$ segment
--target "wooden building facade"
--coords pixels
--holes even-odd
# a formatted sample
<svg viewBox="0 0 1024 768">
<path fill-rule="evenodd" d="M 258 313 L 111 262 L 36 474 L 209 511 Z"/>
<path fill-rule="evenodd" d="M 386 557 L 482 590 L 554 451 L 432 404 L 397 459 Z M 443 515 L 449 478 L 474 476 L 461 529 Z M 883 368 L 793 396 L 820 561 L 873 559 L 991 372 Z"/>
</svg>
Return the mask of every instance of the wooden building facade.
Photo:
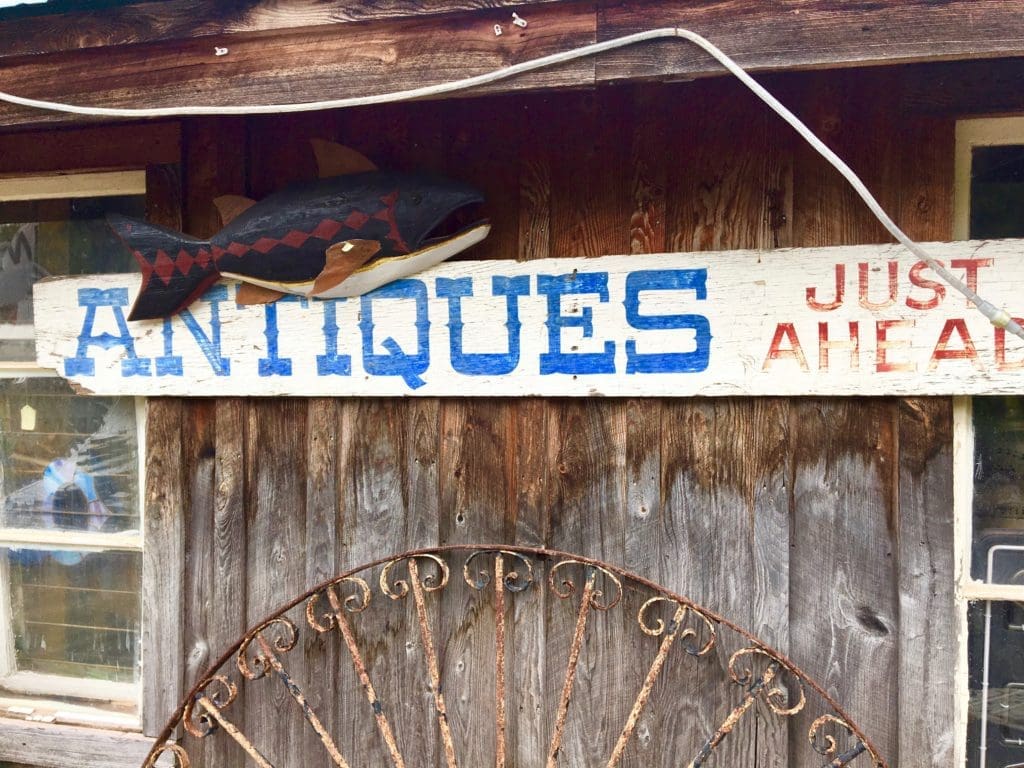
<svg viewBox="0 0 1024 768">
<path fill-rule="evenodd" d="M 286 599 L 351 566 L 414 548 L 451 544 L 518 544 L 570 551 L 621 565 L 725 615 L 791 657 L 845 706 L 892 766 L 950 765 L 963 756 L 964 645 L 954 537 L 954 397 L 462 398 L 437 398 L 150 398 L 143 439 L 145 605 L 161 605 L 141 637 L 149 649 L 142 716 L 146 733 L 153 736 L 192 682 L 231 640 Z M 738 82 L 720 76 L 673 83 L 714 69 L 683 42 L 646 45 L 537 74 L 470 96 L 294 115 L 82 122 L 8 105 L 0 106 L 0 174 L 7 177 L 144 168 L 150 220 L 203 237 L 221 227 L 212 199 L 221 194 L 263 195 L 315 173 L 309 139 L 324 138 L 354 147 L 386 169 L 439 171 L 482 187 L 494 231 L 467 257 L 476 260 L 644 254 L 886 243 L 889 237 L 834 170 Z M 0 41 L 28 32 L 38 36 L 0 59 L 5 91 L 71 100 L 117 103 L 292 101 L 335 94 L 352 79 L 324 62 L 342 50 L 368 50 L 362 71 L 368 91 L 404 88 L 422 66 L 438 81 L 603 37 L 669 23 L 693 27 L 764 74 L 759 79 L 850 164 L 911 236 L 922 241 L 953 240 L 957 121 L 1024 111 L 1024 20 L 1014 2 L 875 3 L 855 8 L 838 3 L 526 3 L 515 7 L 530 27 L 514 28 L 502 3 L 452 3 L 418 16 L 410 3 L 373 3 L 322 25 L 313 4 L 252 13 L 204 10 L 188 23 L 173 1 L 118 8 L 101 28 L 98 15 L 22 16 L 0 24 Z M 72 743 L 89 755 L 88 737 L 50 738 L 43 724 L 0 719 L 0 761 L 63 766 L 39 754 Z M 618 655 L 613 628 L 588 662 L 617 670 L 604 681 L 608 711 L 626 711 L 645 665 Z M 786 756 L 787 731 L 767 728 L 765 740 L 736 745 L 719 765 L 805 765 Z M 597 713 L 566 745 L 567 764 L 588 765 L 615 735 L 618 720 Z M 545 723 L 513 732 L 509 764 L 530 765 L 545 748 Z M 516 695 L 525 705 L 547 696 L 561 660 L 529 673 Z M 543 655 L 551 628 L 536 627 L 515 649 L 524 675 Z M 658 749 L 682 752 L 704 736 L 683 728 L 668 732 Z M 98 45 L 71 32 L 76 23 L 109 36 Z M 456 641 L 447 648 L 446 665 L 472 661 Z M 306 738 L 283 729 L 275 738 L 294 744 Z M 626 761 L 651 764 L 640 747 Z M 207 51 L 216 45 L 229 49 L 222 62 Z M 93 754 L 94 765 L 127 764 Z M 788 44 L 773 50 L 761 36 Z M 445 39 L 464 48 L 450 56 Z"/>
</svg>

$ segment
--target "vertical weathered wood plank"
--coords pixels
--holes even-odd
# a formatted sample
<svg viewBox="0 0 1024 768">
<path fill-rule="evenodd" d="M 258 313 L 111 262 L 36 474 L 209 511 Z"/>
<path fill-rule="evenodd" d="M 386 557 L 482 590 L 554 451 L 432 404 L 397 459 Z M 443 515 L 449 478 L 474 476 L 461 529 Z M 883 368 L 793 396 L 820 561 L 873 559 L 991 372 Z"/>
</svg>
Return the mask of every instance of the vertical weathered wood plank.
<svg viewBox="0 0 1024 768">
<path fill-rule="evenodd" d="M 306 506 L 305 502 L 307 461 L 306 439 L 307 403 L 303 399 L 258 400 L 249 404 L 245 434 L 247 517 L 247 625 L 252 626 L 288 598 L 302 592 L 305 586 Z M 274 675 L 247 685 L 244 723 L 257 745 L 271 761 L 280 762 L 305 740 L 306 725 L 295 703 Z M 300 644 L 284 657 L 289 673 L 298 681 L 307 681 Z"/>
<path fill-rule="evenodd" d="M 145 670 L 143 698 L 143 732 L 155 736 L 176 707 L 183 693 L 183 667 L 184 637 L 183 606 L 185 553 L 182 509 L 183 505 L 182 404 L 179 400 L 155 399 L 148 402 L 146 435 L 144 541 L 160 543 L 148 549 L 143 560 L 143 582 L 142 603 L 144 615 L 159 619 L 143 623 L 143 640 Z"/>
<path fill-rule="evenodd" d="M 954 695 L 935 695 L 935 691 L 956 691 L 955 671 L 959 653 L 951 627 L 957 626 L 958 607 L 955 601 L 952 480 L 952 405 L 949 399 L 901 400 L 899 411 L 900 490 L 899 501 L 899 586 L 898 751 L 890 756 L 896 765 L 950 764 L 954 756 L 954 733 L 948 725 L 955 722 Z M 955 122 L 950 119 L 904 113 L 902 117 L 899 223 L 911 237 L 930 242 L 952 238 L 952 190 Z"/>
<path fill-rule="evenodd" d="M 784 627 L 788 610 L 788 519 L 785 500 L 779 496 L 783 473 L 777 445 L 785 436 L 783 404 L 772 401 L 743 402 L 718 400 L 697 403 L 665 402 L 662 423 L 663 582 L 749 628 L 775 622 L 773 641 L 786 648 Z M 672 87 L 668 117 L 676 143 L 670 158 L 667 203 L 667 237 L 675 250 L 710 250 L 775 246 L 789 239 L 790 151 L 783 128 L 739 84 L 706 82 Z M 681 729 L 665 722 L 663 735 L 680 754 L 691 755 L 714 730 L 736 702 L 736 691 L 725 671 L 729 656 L 741 646 L 738 639 L 725 636 L 713 653 L 703 660 L 680 658 L 674 671 L 696 685 L 689 694 L 694 699 L 678 716 L 694 718 L 697 729 Z M 786 764 L 787 725 L 759 706 L 721 746 L 718 759 L 728 764 Z"/>
<path fill-rule="evenodd" d="M 795 660 L 827 686 L 886 754 L 893 754 L 896 744 L 896 635 L 899 625 L 894 558 L 898 520 L 897 422 L 894 402 L 839 400 L 821 402 L 801 401 L 793 406 L 792 527 L 790 617 L 791 652 Z M 899 84 L 888 72 L 809 74 L 801 78 L 800 116 L 859 173 L 885 209 L 893 212 L 899 203 L 900 164 L 897 160 Z M 794 246 L 884 242 L 890 239 L 841 177 L 802 143 L 797 145 L 794 163 Z M 793 762 L 810 766 L 817 758 L 810 751 L 802 732 L 812 713 L 794 719 Z M 813 610 L 828 610 L 828 621 L 811 621 Z"/>
<path fill-rule="evenodd" d="M 792 658 L 833 695 L 886 755 L 894 755 L 897 742 L 897 694 L 899 609 L 896 560 L 899 519 L 899 471 L 896 445 L 899 413 L 893 400 L 798 401 L 791 406 L 792 496 L 792 540 L 790 582 L 790 638 Z M 815 699 L 796 721 L 791 765 L 821 765 L 820 757 L 812 753 L 803 735 L 813 716 L 822 713 Z"/>
<path fill-rule="evenodd" d="M 609 123 L 602 117 L 624 104 L 625 93 L 600 91 L 566 94 L 559 99 L 554 128 L 562 138 L 548 148 L 553 152 L 551 180 L 551 249 L 556 253 L 582 257 L 628 251 L 629 239 L 632 120 Z M 548 462 L 553 468 L 548 491 L 552 506 L 550 543 L 553 547 L 622 563 L 625 553 L 625 470 L 626 406 L 623 400 L 575 400 L 559 402 L 548 411 Z M 623 647 L 625 601 L 608 612 L 594 611 L 587 628 L 559 761 L 561 765 L 594 764 L 608 757 L 635 694 L 623 684 L 624 664 L 614 649 Z M 548 634 L 551 651 L 546 656 L 547 695 L 552 703 L 558 701 L 584 575 L 579 569 L 572 575 L 579 590 L 567 601 L 548 594 Z M 566 334 L 566 346 L 578 347 L 581 352 L 603 351 L 603 340 L 583 339 Z M 583 295 L 579 301 L 563 298 L 566 309 L 599 301 L 596 295 Z"/>
<path fill-rule="evenodd" d="M 900 452 L 898 553 L 899 575 L 898 750 L 890 754 L 894 765 L 951 765 L 955 735 L 950 726 L 954 721 L 957 649 L 956 634 L 949 629 L 956 625 L 958 608 L 954 593 L 953 505 L 952 492 L 952 407 L 949 399 L 918 399 L 901 401 L 899 412 L 899 448 Z M 937 691 L 946 691 L 949 695 L 937 695 Z"/>
<path fill-rule="evenodd" d="M 512 601 L 511 653 L 508 673 L 519 698 L 518 707 L 512 707 L 508 735 L 508 753 L 510 765 L 525 765 L 537 760 L 547 747 L 545 678 L 549 648 L 547 640 L 547 593 L 543 569 L 537 568 L 535 586 Z M 551 401 L 539 398 L 524 398 L 516 401 L 512 408 L 510 429 L 514 442 L 509 454 L 515 494 L 511 512 L 514 516 L 510 536 L 513 543 L 536 546 L 547 545 L 550 528 L 550 505 L 548 497 L 547 424 Z M 519 102 L 520 109 L 512 125 L 531 140 L 521 141 L 515 162 L 519 195 L 517 260 L 544 259 L 550 255 L 551 215 L 551 166 L 553 155 L 548 141 L 552 128 L 545 116 L 547 97 L 533 94 Z"/>
<path fill-rule="evenodd" d="M 308 401 L 306 434 L 307 466 L 305 497 L 305 584 L 309 588 L 328 579 L 340 572 L 337 560 L 338 485 L 337 468 L 338 446 L 338 401 L 328 398 L 316 398 Z M 306 639 L 303 645 L 307 685 L 304 693 L 330 734 L 336 733 L 338 717 L 344 717 L 340 701 L 337 673 L 340 644 L 335 637 L 318 635 L 303 621 L 301 630 Z M 304 750 L 305 754 L 317 754 L 322 747 L 316 734 L 307 729 Z M 350 761 L 355 757 L 348 744 L 339 744 L 343 755 Z M 349 687 L 354 699 L 356 691 Z"/>
</svg>

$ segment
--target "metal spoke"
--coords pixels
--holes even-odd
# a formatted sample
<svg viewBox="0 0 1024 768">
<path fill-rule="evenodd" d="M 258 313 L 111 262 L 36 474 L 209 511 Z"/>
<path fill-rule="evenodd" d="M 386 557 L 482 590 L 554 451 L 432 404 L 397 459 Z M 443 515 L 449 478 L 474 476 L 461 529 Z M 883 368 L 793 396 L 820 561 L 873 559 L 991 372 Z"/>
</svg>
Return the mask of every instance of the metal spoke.
<svg viewBox="0 0 1024 768">
<path fill-rule="evenodd" d="M 255 630 L 242 645 L 237 658 L 237 664 L 240 672 L 249 680 L 255 680 L 265 676 L 268 670 L 272 670 L 280 680 L 289 694 L 299 707 L 305 719 L 320 739 L 333 762 L 340 768 L 349 768 L 349 766 L 298 685 L 288 673 L 278 654 L 289 651 L 294 647 L 297 640 L 297 629 L 293 623 L 284 618 L 275 618 Z M 283 630 L 285 634 L 277 636 L 272 644 L 266 639 L 264 632 L 271 628 Z M 250 658 L 248 652 L 253 640 L 258 645 L 261 653 Z"/>
</svg>

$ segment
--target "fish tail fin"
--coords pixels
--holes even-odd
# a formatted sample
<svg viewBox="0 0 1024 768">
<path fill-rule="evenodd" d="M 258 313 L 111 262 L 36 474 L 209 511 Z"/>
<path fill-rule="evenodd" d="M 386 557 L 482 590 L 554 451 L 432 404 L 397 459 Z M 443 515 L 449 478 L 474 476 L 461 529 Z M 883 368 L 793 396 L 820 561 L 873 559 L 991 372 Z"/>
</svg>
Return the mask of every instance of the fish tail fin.
<svg viewBox="0 0 1024 768">
<path fill-rule="evenodd" d="M 196 239 L 172 230 L 137 219 L 112 214 L 107 216 L 108 224 L 130 250 L 140 266 L 142 274 L 142 285 L 129 315 L 129 320 L 142 320 L 166 317 L 177 313 L 187 306 L 219 278 L 212 247 L 208 241 Z"/>
</svg>

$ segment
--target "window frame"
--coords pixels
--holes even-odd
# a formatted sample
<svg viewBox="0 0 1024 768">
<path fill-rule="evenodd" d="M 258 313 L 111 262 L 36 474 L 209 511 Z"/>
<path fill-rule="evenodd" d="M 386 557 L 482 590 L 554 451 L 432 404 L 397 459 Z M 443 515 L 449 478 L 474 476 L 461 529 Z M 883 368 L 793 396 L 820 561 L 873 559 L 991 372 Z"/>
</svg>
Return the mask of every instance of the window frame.
<svg viewBox="0 0 1024 768">
<path fill-rule="evenodd" d="M 117 715 L 84 706 L 58 704 L 65 711 L 59 723 L 34 713 L 34 708 L 50 708 L 48 681 L 36 691 L 26 691 L 25 697 L 6 693 L 0 696 L 0 760 L 45 768 L 58 768 L 72 763 L 107 766 L 137 766 L 146 753 L 169 710 L 165 711 L 167 700 L 180 698 L 183 667 L 181 625 L 181 579 L 169 578 L 167 573 L 181 567 L 161 553 L 183 553 L 181 510 L 174 510 L 172 520 L 152 520 L 148 514 L 154 504 L 147 490 L 147 398 L 135 398 L 139 523 L 137 530 L 107 534 L 92 532 L 85 543 L 74 541 L 75 548 L 142 552 L 142 573 L 140 585 L 141 675 L 139 683 L 110 685 L 131 687 L 136 710 L 135 716 Z M 0 177 L 0 200 L 53 199 L 71 194 L 78 197 L 117 194 L 145 194 L 147 211 L 166 209 L 167 180 L 178 178 L 173 166 L 155 165 Z M 56 531 L 0 527 L 0 544 L 61 548 L 70 545 L 78 534 Z M 58 372 L 40 367 L 33 361 L 0 361 L 0 378 L 58 378 Z M 180 215 L 180 198 L 172 194 L 173 214 Z M 58 676 L 36 675 L 37 679 Z"/>
<path fill-rule="evenodd" d="M 954 764 L 960 766 L 966 765 L 969 710 L 968 604 L 978 601 L 1024 601 L 1024 585 L 990 584 L 973 578 L 971 574 L 973 542 L 973 510 L 975 434 L 973 419 L 973 398 L 966 396 L 953 397 L 953 493 L 955 593 L 957 611 L 956 634 L 958 653 L 955 675 L 956 718 L 955 727 Z M 969 240 L 972 151 L 975 147 L 1024 144 L 1024 116 L 959 119 L 955 128 L 953 236 L 955 240 Z"/>
<path fill-rule="evenodd" d="M 0 706 L 6 705 L 7 711 L 33 711 L 37 708 L 70 711 L 60 717 L 61 722 L 101 725 L 105 724 L 139 730 L 142 719 L 142 683 L 118 683 L 17 670 L 13 641 L 13 628 L 0 625 L 0 663 L 4 692 L 0 697 Z M 139 524 L 136 530 L 109 534 L 0 526 L 0 547 L 23 546 L 41 549 L 95 551 L 143 552 L 144 511 L 143 506 L 144 461 L 142 454 L 145 443 L 145 401 L 135 397 L 137 502 L 139 514 Z M 146 171 L 108 171 L 55 175 L 0 178 L 0 202 L 4 202 L 146 194 Z M 135 715 L 110 716 L 98 709 L 94 718 L 89 717 L 89 707 L 62 707 L 46 700 L 62 696 L 102 699 L 128 703 L 135 707 Z M 56 371 L 39 367 L 32 361 L 0 360 L 0 379 L 37 378 L 59 379 Z M 10 618 L 11 612 L 7 561 L 0 562 L 0 615 Z M 13 327 L 27 329 L 28 333 L 8 334 L 12 327 L 5 324 L 0 327 L 1 338 L 33 338 L 33 325 Z M 140 581 L 139 592 L 141 601 L 142 585 Z"/>
</svg>

